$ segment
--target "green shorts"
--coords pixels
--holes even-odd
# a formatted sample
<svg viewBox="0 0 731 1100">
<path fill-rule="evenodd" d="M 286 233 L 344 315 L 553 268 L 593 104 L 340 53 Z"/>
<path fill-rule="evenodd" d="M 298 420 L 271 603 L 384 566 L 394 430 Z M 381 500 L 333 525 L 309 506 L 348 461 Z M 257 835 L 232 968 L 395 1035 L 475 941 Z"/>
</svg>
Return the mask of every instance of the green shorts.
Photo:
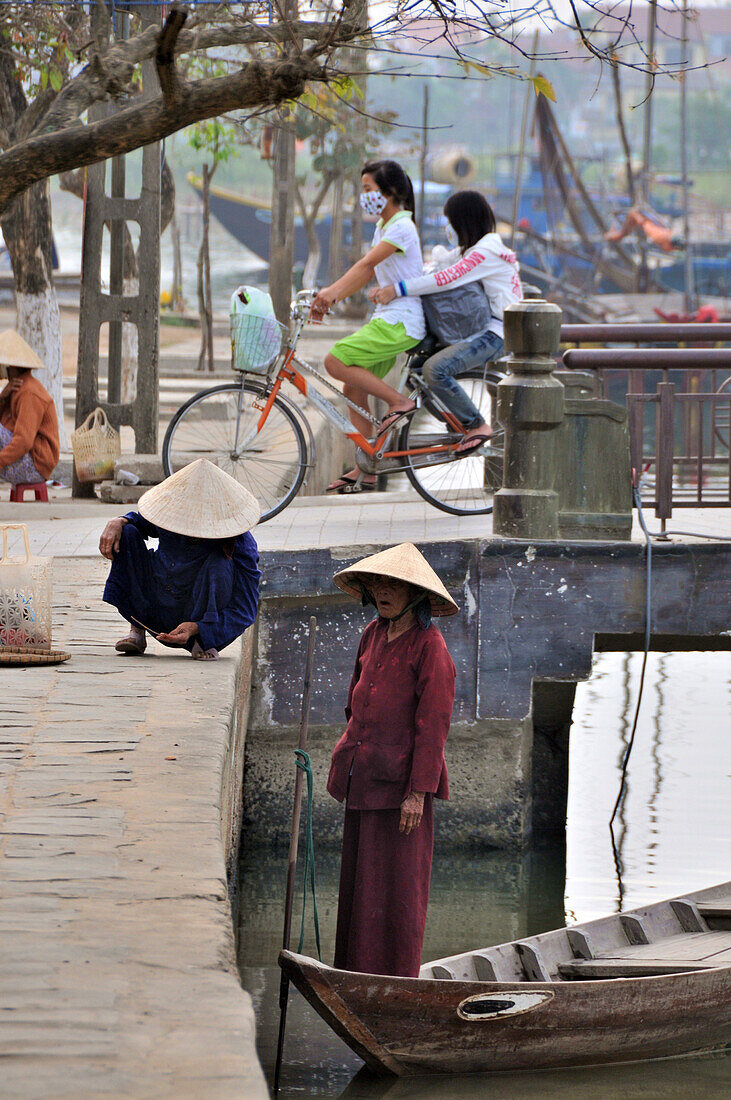
<svg viewBox="0 0 731 1100">
<path fill-rule="evenodd" d="M 384 378 L 393 367 L 399 353 L 407 351 L 421 342 L 407 333 L 403 322 L 392 324 L 381 318 L 374 318 L 354 333 L 334 344 L 329 353 L 347 366 L 355 365 L 368 370 L 380 378 Z"/>
</svg>

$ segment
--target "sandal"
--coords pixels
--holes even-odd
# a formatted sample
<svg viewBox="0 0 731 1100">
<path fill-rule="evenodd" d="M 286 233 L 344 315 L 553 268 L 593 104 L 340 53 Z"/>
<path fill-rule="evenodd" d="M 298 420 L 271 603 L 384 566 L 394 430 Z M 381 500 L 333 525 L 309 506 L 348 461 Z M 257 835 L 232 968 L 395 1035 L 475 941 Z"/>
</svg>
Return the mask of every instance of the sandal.
<svg viewBox="0 0 731 1100">
<path fill-rule="evenodd" d="M 136 634 L 131 633 L 120 640 L 114 645 L 116 651 L 125 655 L 143 655 L 146 649 L 147 643 L 144 635 L 140 636 Z"/>
<path fill-rule="evenodd" d="M 394 426 L 399 420 L 412 413 L 416 410 L 416 404 L 414 402 L 408 409 L 398 410 L 388 413 L 381 419 L 380 423 L 379 436 L 383 434 Z"/>
<path fill-rule="evenodd" d="M 457 447 L 455 453 L 460 456 L 469 455 L 481 448 L 492 439 L 494 433 L 490 432 L 489 434 L 483 433 L 474 436 L 467 440 L 465 445 Z"/>
<path fill-rule="evenodd" d="M 344 474 L 325 489 L 325 494 L 335 494 L 339 495 L 356 493 L 374 491 L 376 487 L 375 481 L 361 481 L 359 484 L 359 479 Z"/>
</svg>

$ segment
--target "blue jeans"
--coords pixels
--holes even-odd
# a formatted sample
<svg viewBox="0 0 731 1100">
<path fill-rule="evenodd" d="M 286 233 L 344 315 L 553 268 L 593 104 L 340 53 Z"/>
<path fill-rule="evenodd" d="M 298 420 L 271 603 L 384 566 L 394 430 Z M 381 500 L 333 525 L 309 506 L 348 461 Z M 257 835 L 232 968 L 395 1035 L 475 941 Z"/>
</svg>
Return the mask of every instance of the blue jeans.
<svg viewBox="0 0 731 1100">
<path fill-rule="evenodd" d="M 502 337 L 488 330 L 438 352 L 426 361 L 423 368 L 423 376 L 428 386 L 468 431 L 483 422 L 483 416 L 456 380 L 455 376 L 475 367 L 482 368 L 486 362 L 500 357 L 505 351 Z"/>
</svg>

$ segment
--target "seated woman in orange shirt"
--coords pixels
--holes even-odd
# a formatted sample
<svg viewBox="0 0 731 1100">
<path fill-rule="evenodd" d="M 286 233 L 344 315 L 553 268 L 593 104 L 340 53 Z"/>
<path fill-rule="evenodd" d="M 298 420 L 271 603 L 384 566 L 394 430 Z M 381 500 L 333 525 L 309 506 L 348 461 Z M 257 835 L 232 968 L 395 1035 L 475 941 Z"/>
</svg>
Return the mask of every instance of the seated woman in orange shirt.
<svg viewBox="0 0 731 1100">
<path fill-rule="evenodd" d="M 8 377 L 9 381 L 0 394 L 0 479 L 13 485 L 45 481 L 56 466 L 59 456 L 59 430 L 55 406 L 51 395 L 32 373 L 32 369 L 45 369 L 43 364 L 26 342 L 13 329 L 0 333 L 0 377 Z"/>
</svg>

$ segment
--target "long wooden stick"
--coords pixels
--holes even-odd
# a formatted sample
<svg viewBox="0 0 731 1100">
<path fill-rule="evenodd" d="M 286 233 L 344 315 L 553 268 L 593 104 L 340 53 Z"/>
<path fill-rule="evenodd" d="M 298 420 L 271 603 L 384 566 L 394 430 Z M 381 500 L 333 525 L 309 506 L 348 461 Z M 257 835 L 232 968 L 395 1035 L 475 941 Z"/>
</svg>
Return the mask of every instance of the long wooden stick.
<svg viewBox="0 0 731 1100">
<path fill-rule="evenodd" d="M 296 771 L 285 900 L 284 926 L 282 944 L 283 950 L 289 950 L 297 860 L 302 793 L 303 775 L 302 769 L 297 766 Z M 309 623 L 305 675 L 302 700 L 298 748 L 306 752 L 312 687 L 312 673 L 317 624 L 316 616 L 311 616 Z M 282 972 L 279 993 L 280 1021 L 274 1080 L 274 1096 L 278 1094 L 285 1031 L 288 1000 L 289 978 Z"/>
</svg>

